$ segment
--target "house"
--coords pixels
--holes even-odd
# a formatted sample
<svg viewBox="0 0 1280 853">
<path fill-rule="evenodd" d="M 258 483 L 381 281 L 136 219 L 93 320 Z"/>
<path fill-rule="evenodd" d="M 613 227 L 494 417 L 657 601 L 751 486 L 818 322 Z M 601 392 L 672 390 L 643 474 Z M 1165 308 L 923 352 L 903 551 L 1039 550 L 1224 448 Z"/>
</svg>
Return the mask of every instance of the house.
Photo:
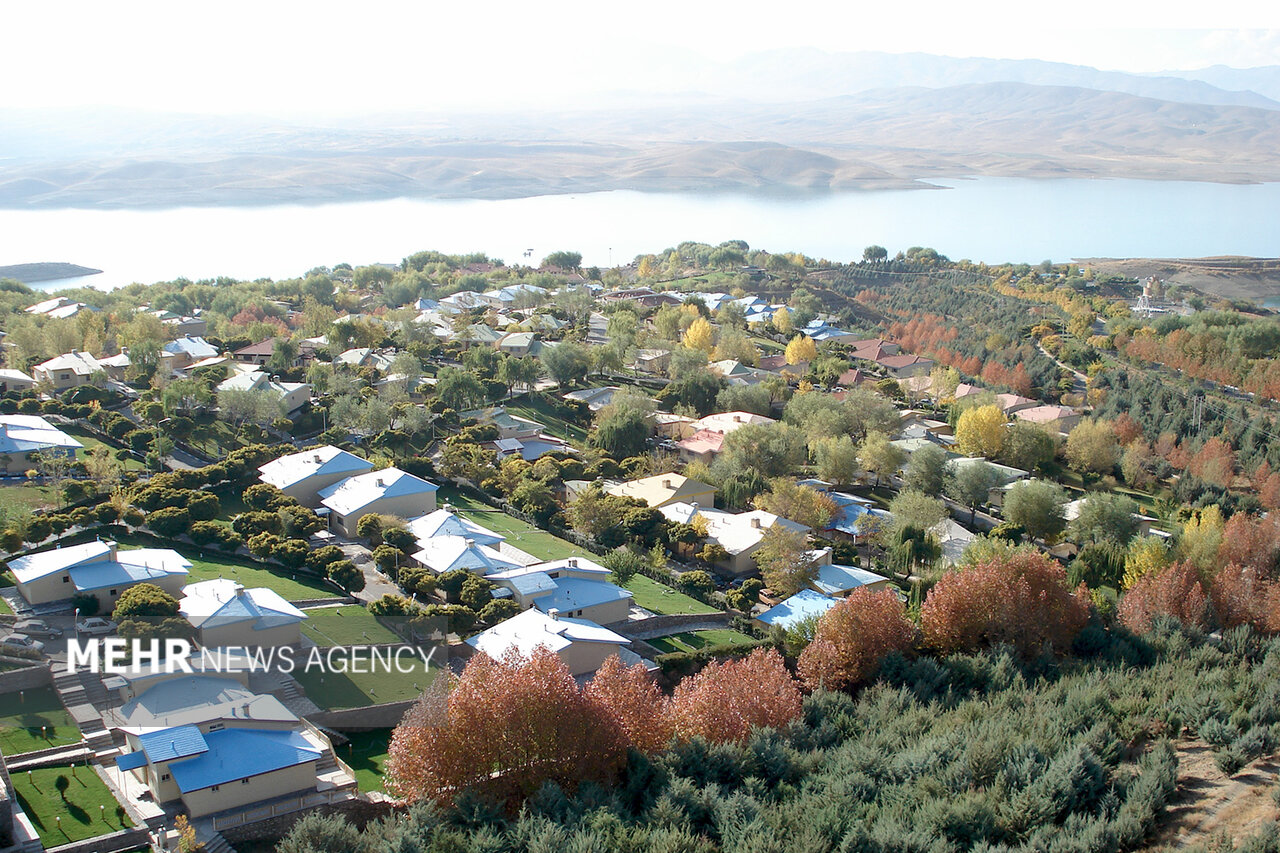
<svg viewBox="0 0 1280 853">
<path fill-rule="evenodd" d="M 990 490 L 988 498 L 988 503 L 996 507 L 1002 506 L 1004 496 L 1013 483 L 1031 476 L 1029 472 L 1014 467 L 992 462 L 981 458 L 971 457 L 961 457 L 948 460 L 945 464 L 945 469 L 949 474 L 953 474 L 960 469 L 966 467 L 985 464 L 994 469 L 998 475 L 997 485 Z"/>
<path fill-rule="evenodd" d="M 818 566 L 818 575 L 811 585 L 819 592 L 829 596 L 841 597 L 846 596 L 855 589 L 866 588 L 873 591 L 894 588 L 893 583 L 890 579 L 869 571 L 857 567 L 834 564 L 826 564 Z"/>
<path fill-rule="evenodd" d="M 0 369 L 0 393 L 12 391 L 19 392 L 31 390 L 34 386 L 36 380 L 24 372 L 16 369 Z"/>
<path fill-rule="evenodd" d="M 15 579 L 17 590 L 30 605 L 38 605 L 68 599 L 77 594 L 89 594 L 98 599 L 100 612 L 109 613 L 124 590 L 141 583 L 153 584 L 175 596 L 180 595 L 192 564 L 175 550 L 148 548 L 119 551 L 116 542 L 96 541 L 35 553 L 9 561 L 9 567 Z"/>
<path fill-rule="evenodd" d="M 537 437 L 545 430 L 545 426 L 537 421 L 508 413 L 504 407 L 494 407 L 460 413 L 459 417 L 464 421 L 470 419 L 482 424 L 492 424 L 497 427 L 499 439 L 517 438 L 522 439 Z"/>
<path fill-rule="evenodd" d="M 291 729 L 265 728 L 230 720 L 125 732 L 128 752 L 116 758 L 116 767 L 147 786 L 157 804 L 179 801 L 193 819 L 289 795 L 356 786 L 353 771 L 334 756 L 331 743 L 317 728 L 305 723 Z M 326 773 L 320 769 L 322 758 L 336 765 L 337 770 Z"/>
<path fill-rule="evenodd" d="M 610 571 L 587 558 L 568 558 L 562 560 L 540 563 L 487 575 L 487 579 L 500 587 L 511 591 L 513 600 L 523 609 L 534 607 L 548 614 L 554 611 L 566 617 L 587 619 L 598 624 L 609 624 L 627 619 L 634 594 L 608 581 Z"/>
<path fill-rule="evenodd" d="M 495 347 L 504 335 L 485 324 L 473 324 L 463 329 L 454 336 L 454 340 L 467 346 L 486 346 Z"/>
<path fill-rule="evenodd" d="M 163 346 L 163 352 L 168 353 L 172 358 L 169 366 L 175 370 L 182 370 L 197 362 L 220 355 L 217 348 L 210 344 L 202 337 L 185 336 L 168 342 Z"/>
<path fill-rule="evenodd" d="M 711 363 L 707 366 L 710 371 L 722 377 L 731 385 L 753 385 L 762 382 L 768 372 L 742 364 L 735 360 L 729 359 Z"/>
<path fill-rule="evenodd" d="M 1083 413 L 1070 407 L 1054 405 L 1040 405 L 1032 407 L 1019 409 L 1013 412 L 1014 418 L 1042 426 L 1046 429 L 1061 436 L 1069 434 L 1080 421 Z"/>
<path fill-rule="evenodd" d="M 867 515 L 881 519 L 886 523 L 892 518 L 887 511 L 876 508 L 873 501 L 842 492 L 828 490 L 827 495 L 837 504 L 837 512 L 821 533 L 828 538 L 842 539 L 858 543 L 863 541 L 868 537 L 866 523 L 861 521 L 862 517 Z"/>
<path fill-rule="evenodd" d="M 616 386 L 607 386 L 570 392 L 563 394 L 561 398 L 586 404 L 590 412 L 597 412 L 612 403 L 615 395 L 623 390 Z M 657 401 L 646 397 L 645 399 L 656 405 Z"/>
<path fill-rule="evenodd" d="M 632 366 L 637 371 L 653 375 L 664 375 L 670 363 L 672 355 L 671 351 L 667 349 L 646 348 L 637 350 Z"/>
<path fill-rule="evenodd" d="M 511 455 L 518 455 L 526 461 L 535 461 L 550 452 L 577 453 L 575 449 L 564 440 L 544 434 L 529 437 L 500 439 L 482 443 L 482 446 L 495 451 L 499 462 Z"/>
<path fill-rule="evenodd" d="M 339 354 L 334 361 L 335 365 L 342 365 L 353 368 L 369 367 L 384 373 L 390 368 L 396 355 L 394 351 L 383 351 L 367 347 L 349 349 Z"/>
<path fill-rule="evenodd" d="M 36 453 L 48 456 L 52 455 L 75 459 L 77 450 L 83 446 L 81 442 L 51 424 L 43 417 L 32 415 L 0 415 L 0 469 L 12 473 L 21 473 L 31 469 L 35 464 L 30 455 Z"/>
<path fill-rule="evenodd" d="M 699 461 L 709 464 L 721 451 L 726 434 L 705 429 L 697 431 L 687 438 L 676 443 L 677 452 L 681 460 L 685 462 Z"/>
<path fill-rule="evenodd" d="M 306 383 L 283 382 L 261 370 L 251 370 L 233 375 L 219 383 L 217 387 L 217 392 L 232 391 L 253 391 L 273 394 L 281 400 L 282 411 L 288 414 L 295 413 L 310 401 L 312 387 Z"/>
<path fill-rule="evenodd" d="M 259 467 L 259 481 L 274 486 L 306 506 L 314 508 L 320 505 L 319 492 L 347 478 L 372 471 L 373 463 L 331 445 L 282 456 Z"/>
<path fill-rule="evenodd" d="M 535 345 L 539 343 L 535 332 L 527 331 L 505 333 L 497 342 L 496 346 L 498 350 L 514 357 L 522 357 L 530 355 Z"/>
<path fill-rule="evenodd" d="M 858 340 L 854 333 L 840 329 L 821 320 L 814 319 L 806 326 L 798 331 L 818 344 L 829 342 L 841 344 L 849 344 Z"/>
<path fill-rule="evenodd" d="M 490 546 L 468 536 L 451 534 L 445 534 L 418 540 L 419 550 L 411 555 L 418 564 L 438 574 L 456 570 L 468 570 L 483 577 L 521 567 L 521 562 L 499 551 L 500 542 Z"/>
<path fill-rule="evenodd" d="M 499 660 L 511 650 L 526 658 L 540 647 L 550 649 L 562 659 L 573 675 L 581 676 L 596 672 L 611 655 L 620 654 L 625 664 L 635 658 L 634 654 L 625 655 L 628 639 L 589 620 L 565 617 L 531 608 L 467 640 L 468 645 Z"/>
<path fill-rule="evenodd" d="M 234 351 L 232 355 L 233 359 L 239 363 L 264 366 L 271 357 L 274 351 L 275 338 L 270 338 Z"/>
<path fill-rule="evenodd" d="M 890 376 L 897 379 L 919 376 L 927 374 L 932 370 L 935 364 L 932 360 L 913 355 L 893 355 L 876 359 L 876 363 L 885 369 Z"/>
<path fill-rule="evenodd" d="M 778 627 L 788 631 L 807 619 L 818 619 L 838 603 L 837 599 L 831 597 L 810 589 L 804 589 L 755 617 L 756 621 L 766 629 Z"/>
<path fill-rule="evenodd" d="M 193 654 L 186 661 L 194 672 L 185 675 L 177 666 L 173 674 L 147 667 L 131 669 L 103 680 L 115 688 L 108 693 L 109 700 L 123 699 L 122 704 L 107 711 L 103 720 L 108 726 L 127 730 L 143 730 L 225 721 L 251 722 L 262 727 L 294 727 L 299 718 L 274 696 L 257 694 L 248 689 L 249 671 L 230 664 L 230 655 L 211 659 L 227 670 L 206 670 L 201 654 Z"/>
<path fill-rule="evenodd" d="M 653 508 L 659 508 L 668 504 L 680 502 L 694 503 L 706 507 L 714 507 L 715 487 L 672 472 L 624 482 L 605 485 L 604 491 L 611 495 L 636 498 Z"/>
<path fill-rule="evenodd" d="M 689 437 L 692 433 L 691 425 L 695 419 L 684 415 L 680 415 L 663 412 L 657 412 L 654 416 L 654 429 L 657 436 L 672 439 L 680 439 Z"/>
<path fill-rule="evenodd" d="M 437 485 L 396 468 L 392 467 L 352 476 L 319 491 L 320 504 L 330 510 L 330 529 L 347 537 L 355 537 L 358 520 L 369 513 L 376 513 L 413 518 L 435 510 Z"/>
<path fill-rule="evenodd" d="M 717 564 L 718 568 L 731 574 L 741 576 L 755 571 L 757 567 L 754 554 L 759 548 L 768 530 L 776 526 L 801 533 L 809 533 L 809 527 L 763 510 L 758 510 L 736 514 L 713 509 L 702 509 L 700 505 L 689 503 L 674 503 L 662 507 L 663 514 L 670 520 L 685 523 L 693 523 L 694 517 L 701 518 L 707 527 L 707 541 L 719 544 L 728 554 L 727 559 Z"/>
<path fill-rule="evenodd" d="M 1035 407 L 1039 405 L 1037 401 L 1029 398 L 1014 394 L 1007 393 L 995 394 L 996 404 L 1005 414 L 1013 414 L 1017 412 Z"/>
<path fill-rule="evenodd" d="M 229 646 L 268 647 L 301 644 L 300 625 L 307 615 L 274 591 L 266 588 L 247 589 L 231 579 L 217 578 L 189 585 L 183 588 L 183 597 L 178 604 L 181 614 L 196 629 L 198 642 L 206 648 Z"/>
<path fill-rule="evenodd" d="M 48 383 L 57 392 L 93 382 L 95 374 L 104 373 L 104 368 L 94 356 L 86 352 L 71 351 L 35 366 L 32 371 L 35 383 Z"/>
<path fill-rule="evenodd" d="M 749 412 L 735 411 L 709 415 L 693 422 L 690 426 L 694 433 L 704 430 L 727 435 L 744 426 L 751 425 L 767 425 L 777 423 L 774 419 Z"/>
<path fill-rule="evenodd" d="M 899 354 L 900 349 L 898 344 L 882 339 L 877 338 L 851 341 L 846 343 L 851 358 L 872 361 L 876 361 L 882 358 Z"/>
<path fill-rule="evenodd" d="M 950 518 L 946 518 L 933 527 L 931 531 L 938 541 L 941 551 L 941 559 L 947 566 L 953 566 L 959 563 L 966 548 L 977 536 Z"/>
<path fill-rule="evenodd" d="M 437 537 L 452 536 L 471 540 L 477 544 L 487 546 L 497 546 L 504 541 L 505 537 L 487 529 L 472 521 L 456 514 L 447 504 L 444 508 L 410 520 L 405 527 L 418 539 L 419 547 L 423 548 L 426 541 Z"/>
</svg>

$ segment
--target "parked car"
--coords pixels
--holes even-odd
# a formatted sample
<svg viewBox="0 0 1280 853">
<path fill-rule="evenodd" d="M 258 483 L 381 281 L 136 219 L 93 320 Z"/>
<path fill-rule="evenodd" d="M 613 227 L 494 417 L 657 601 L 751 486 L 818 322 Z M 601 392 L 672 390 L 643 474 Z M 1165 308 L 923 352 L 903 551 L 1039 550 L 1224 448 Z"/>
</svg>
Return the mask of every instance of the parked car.
<svg viewBox="0 0 1280 853">
<path fill-rule="evenodd" d="M 0 646 L 18 650 L 33 651 L 39 653 L 43 653 L 45 644 L 24 634 L 13 634 L 0 641 Z"/>
<path fill-rule="evenodd" d="M 59 638 L 64 634 L 61 629 L 51 626 L 43 620 L 35 619 L 25 619 L 15 623 L 13 630 L 17 633 L 29 636 L 40 636 L 50 638 Z"/>
<path fill-rule="evenodd" d="M 118 627 L 116 623 L 99 617 L 90 617 L 76 623 L 77 631 L 84 634 L 99 635 L 108 634 L 114 632 Z"/>
</svg>

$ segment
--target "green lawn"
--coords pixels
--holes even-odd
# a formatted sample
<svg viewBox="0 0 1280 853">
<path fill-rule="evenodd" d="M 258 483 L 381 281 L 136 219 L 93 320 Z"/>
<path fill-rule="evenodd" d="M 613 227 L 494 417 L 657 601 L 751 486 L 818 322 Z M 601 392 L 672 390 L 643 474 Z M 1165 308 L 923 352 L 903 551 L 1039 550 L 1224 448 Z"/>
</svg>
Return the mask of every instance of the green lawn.
<svg viewBox="0 0 1280 853">
<path fill-rule="evenodd" d="M 542 560 L 553 560 L 571 557 L 594 558 L 586 550 L 523 521 L 510 516 L 456 490 L 445 486 L 436 494 L 439 507 L 448 502 L 459 514 L 496 533 L 504 536 L 509 544 Z"/>
<path fill-rule="evenodd" d="M 359 707 L 417 698 L 439 671 L 438 667 L 427 668 L 419 657 L 410 658 L 406 656 L 401 658 L 401 667 L 412 671 L 399 672 L 393 667 L 390 672 L 380 667 L 378 672 L 339 673 L 326 670 L 304 668 L 305 659 L 301 658 L 293 673 L 294 678 L 301 684 L 309 699 L 326 710 Z M 369 668 L 369 660 L 356 658 L 362 668 Z"/>
<path fill-rule="evenodd" d="M 31 484 L 12 485 L 6 484 L 0 485 L 0 514 L 6 517 L 24 515 L 34 510 L 53 508 L 59 504 L 51 487 Z"/>
<path fill-rule="evenodd" d="M 0 614 L 15 615 L 11 607 L 5 598 L 0 597 Z"/>
<path fill-rule="evenodd" d="M 42 843 L 48 848 L 119 831 L 132 825 L 109 790 L 92 770 L 83 766 L 72 767 L 62 766 L 36 769 L 30 773 L 22 772 L 12 774 L 12 782 L 19 803 L 34 825 Z M 61 775 L 67 779 L 66 791 L 59 794 L 58 779 Z"/>
<path fill-rule="evenodd" d="M 391 643 L 402 642 L 400 638 L 381 624 L 360 604 L 336 607 L 313 608 L 306 611 L 307 619 L 302 624 L 302 632 L 316 644 L 323 647 Z"/>
<path fill-rule="evenodd" d="M 336 749 L 339 758 L 348 764 L 354 772 L 362 793 L 384 790 L 383 774 L 386 761 L 388 757 L 388 747 L 392 729 L 378 729 L 366 732 L 347 733 L 349 744 Z"/>
<path fill-rule="evenodd" d="M 83 459 L 87 450 L 97 448 L 102 448 L 114 458 L 118 448 L 103 441 L 88 431 L 73 425 L 62 427 L 64 432 L 73 437 L 84 445 L 84 450 L 78 452 L 78 458 Z M 121 462 L 126 470 L 143 470 L 145 465 L 134 457 L 130 456 Z"/>
<path fill-rule="evenodd" d="M 235 580 L 247 588 L 265 587 L 274 590 L 287 600 L 309 599 L 340 596 L 339 592 L 325 585 L 319 578 L 300 572 L 273 571 L 263 566 L 254 566 L 235 562 L 198 558 L 189 554 L 184 554 L 192 563 L 189 578 L 190 583 L 222 577 Z"/>
<path fill-rule="evenodd" d="M 534 393 L 503 404 L 509 413 L 533 420 L 544 425 L 547 434 L 560 438 L 581 447 L 587 438 L 588 429 L 565 420 L 557 410 L 558 406 L 539 393 Z"/>
<path fill-rule="evenodd" d="M 42 687 L 0 695 L 0 751 L 7 757 L 60 745 L 80 743 L 82 736 L 72 717 L 66 710 L 52 687 Z M 42 725 L 46 727 L 43 737 L 41 730 Z"/>
<path fill-rule="evenodd" d="M 622 586 L 633 593 L 633 600 L 636 605 L 659 615 L 710 614 L 720 611 L 670 587 L 638 574 Z"/>
<path fill-rule="evenodd" d="M 732 629 L 714 629 L 701 631 L 681 633 L 667 637 L 651 639 L 646 642 L 665 653 L 680 652 L 693 652 L 709 647 L 722 645 L 755 642 L 754 638 Z"/>
</svg>

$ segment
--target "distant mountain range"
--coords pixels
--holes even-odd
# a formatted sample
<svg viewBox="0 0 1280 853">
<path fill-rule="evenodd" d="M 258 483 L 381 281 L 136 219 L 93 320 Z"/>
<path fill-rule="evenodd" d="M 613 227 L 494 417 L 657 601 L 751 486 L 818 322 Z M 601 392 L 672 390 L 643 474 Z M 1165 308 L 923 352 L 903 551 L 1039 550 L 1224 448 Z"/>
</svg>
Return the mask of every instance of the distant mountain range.
<svg viewBox="0 0 1280 853">
<path fill-rule="evenodd" d="M 682 93 L 614 93 L 604 107 L 494 114 L 399 114 L 283 122 L 253 116 L 219 117 L 156 114 L 100 109 L 71 113 L 0 111 L 0 207 L 258 204 L 420 196 L 492 198 L 617 189 L 667 190 L 766 189 L 840 190 L 924 187 L 928 179 L 977 175 L 1134 178 L 1240 182 L 1280 180 L 1280 100 L 1280 68 L 1214 69 L 1146 76 L 1044 62 L 951 58 L 916 54 L 774 51 L 725 64 L 691 67 Z"/>
</svg>

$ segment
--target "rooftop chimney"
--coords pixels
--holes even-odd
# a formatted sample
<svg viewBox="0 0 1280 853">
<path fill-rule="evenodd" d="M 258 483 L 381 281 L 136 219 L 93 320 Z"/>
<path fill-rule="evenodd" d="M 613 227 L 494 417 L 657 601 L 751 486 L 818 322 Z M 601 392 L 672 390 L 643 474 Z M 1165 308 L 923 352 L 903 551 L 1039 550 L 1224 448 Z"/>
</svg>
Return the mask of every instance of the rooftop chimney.
<svg viewBox="0 0 1280 853">
<path fill-rule="evenodd" d="M 547 615 L 553 620 L 558 620 L 560 615 L 560 610 L 557 608 L 551 608 L 547 611 Z"/>
<path fill-rule="evenodd" d="M 757 529 L 761 529 L 761 520 L 757 517 L 752 517 L 750 520 L 752 528 Z"/>
<path fill-rule="evenodd" d="M 576 558 L 568 558 L 568 566 L 571 568 L 577 568 L 578 562 Z"/>
<path fill-rule="evenodd" d="M 663 479 L 662 484 L 663 488 L 669 489 L 674 488 L 672 480 L 668 479 Z"/>
<path fill-rule="evenodd" d="M 385 484 L 384 480 L 381 476 L 376 479 L 376 486 L 380 488 L 384 488 Z"/>
<path fill-rule="evenodd" d="M 314 460 L 316 464 L 322 464 L 322 456 L 318 453 L 314 455 Z"/>
</svg>

